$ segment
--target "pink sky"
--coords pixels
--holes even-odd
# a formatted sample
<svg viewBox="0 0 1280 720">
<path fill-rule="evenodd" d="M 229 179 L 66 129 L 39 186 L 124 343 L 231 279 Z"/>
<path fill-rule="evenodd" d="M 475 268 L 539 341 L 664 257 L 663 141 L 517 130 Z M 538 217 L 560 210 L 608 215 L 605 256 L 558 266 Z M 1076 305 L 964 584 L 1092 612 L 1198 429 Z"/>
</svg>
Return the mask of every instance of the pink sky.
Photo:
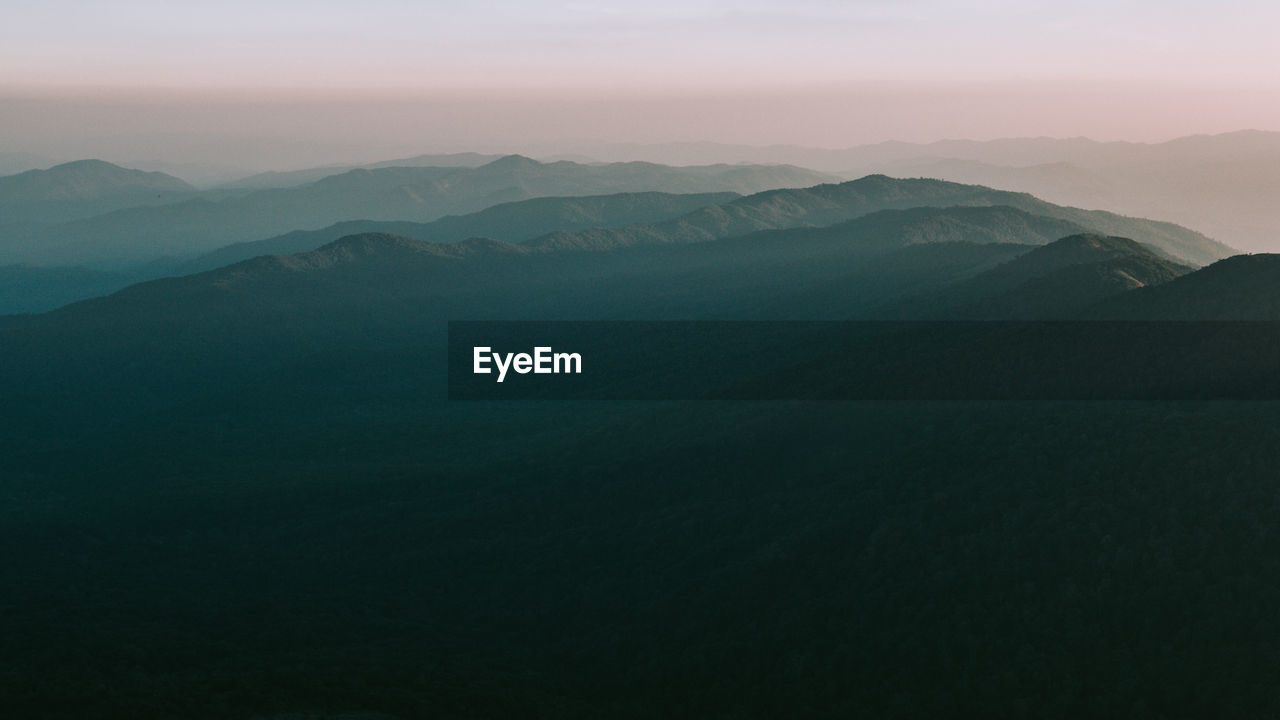
<svg viewBox="0 0 1280 720">
<path fill-rule="evenodd" d="M 840 148 L 875 141 L 1049 135 L 1149 141 L 1247 128 L 1280 129 L 1280 53 L 1271 34 L 1280 24 L 1280 6 L 1273 2 L 1098 2 L 875 0 L 560 2 L 497 1 L 443 2 L 297 0 L 197 2 L 49 0 L 6 8 L 0 30 L 0 151 L 83 153 L 144 145 L 163 155 L 167 137 L 255 138 L 329 147 L 331 156 L 402 150 L 517 149 L 591 142 L 708 140 L 755 144 L 787 143 Z"/>
</svg>

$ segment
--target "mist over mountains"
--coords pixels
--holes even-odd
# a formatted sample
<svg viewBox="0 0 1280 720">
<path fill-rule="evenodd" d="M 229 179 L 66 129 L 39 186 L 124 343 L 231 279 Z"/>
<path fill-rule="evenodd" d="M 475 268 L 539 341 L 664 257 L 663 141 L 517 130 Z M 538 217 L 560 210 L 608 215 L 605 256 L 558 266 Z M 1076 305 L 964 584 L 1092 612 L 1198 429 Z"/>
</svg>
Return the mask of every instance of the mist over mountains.
<svg viewBox="0 0 1280 720">
<path fill-rule="evenodd" d="M 1280 193 L 1280 132 L 1240 131 L 1226 134 L 1188 136 L 1161 143 L 1100 142 L 1082 138 L 1015 138 L 986 141 L 949 140 L 927 143 L 888 142 L 845 149 L 821 149 L 790 146 L 755 147 L 708 143 L 680 143 L 664 145 L 615 145 L 592 148 L 590 152 L 603 159 L 645 158 L 660 162 L 785 162 L 843 175 L 847 179 L 878 172 L 898 177 L 930 177 L 1031 193 L 1050 202 L 1173 221 L 1196 229 L 1232 246 L 1252 251 L 1275 251 L 1280 229 L 1272 211 Z"/>
<path fill-rule="evenodd" d="M 0 261 L 120 266 L 175 255 L 194 255 L 234 242 L 257 240 L 293 230 L 318 228 L 351 219 L 428 221 L 449 214 L 472 212 L 494 204 L 535 197 L 647 191 L 686 192 L 754 192 L 773 187 L 812 185 L 832 178 L 822 173 L 787 167 L 719 166 L 676 168 L 640 163 L 587 166 L 566 162 L 547 164 L 511 155 L 479 167 L 392 167 L 349 170 L 300 187 L 249 191 L 215 191 L 166 205 L 129 207 L 93 217 L 6 233 L 0 245 Z M 10 181 L 9 196 L 23 198 L 34 178 L 20 175 Z M 111 165 L 92 165 L 96 173 L 104 176 Z"/>
<path fill-rule="evenodd" d="M 471 153 L 448 153 L 444 154 L 424 154 L 411 157 L 359 165 L 333 165 L 287 171 L 267 171 L 221 184 L 220 188 L 249 190 L 293 187 L 314 182 L 324 178 L 358 169 L 374 169 L 392 167 L 451 167 L 476 168 L 501 159 L 502 155 Z"/>
<path fill-rule="evenodd" d="M 37 238 L 35 247 L 8 249 L 26 262 L 64 258 L 83 267 L 54 262 L 43 268 L 9 265 L 7 272 L 14 301 L 0 307 L 7 312 L 39 311 L 148 279 L 209 269 L 259 255 L 308 251 L 348 234 L 377 231 L 444 243 L 476 237 L 531 243 L 542 249 L 597 249 L 644 244 L 699 242 L 769 229 L 821 227 L 883 209 L 1002 205 L 1072 222 L 1074 228 L 1137 238 L 1186 263 L 1203 264 L 1231 254 L 1229 249 L 1195 232 L 1171 224 L 1056 206 L 1027 195 L 930 180 L 896 180 L 876 175 L 844 183 L 762 192 L 743 197 L 736 193 L 629 193 L 553 197 L 498 203 L 476 213 L 444 217 L 431 222 L 396 220 L 345 220 L 318 230 L 297 230 L 262 240 L 259 233 L 274 227 L 298 227 L 356 213 L 400 218 L 462 203 L 487 204 L 498 196 L 581 190 L 589 186 L 673 184 L 662 179 L 680 176 L 685 184 L 737 187 L 741 182 L 782 183 L 798 171 L 779 166 L 720 166 L 656 169 L 646 165 L 583 166 L 570 163 L 545 165 L 513 156 L 475 168 L 435 167 L 353 170 L 293 189 L 256 191 L 190 200 L 168 205 L 136 207 L 43 228 L 5 234 L 10 241 Z M 406 178 L 422 180 L 425 186 L 405 185 Z M 236 236 L 256 239 L 224 244 Z M 194 252 L 217 243 L 215 251 Z M 375 195 L 383 204 L 368 202 Z"/>
<path fill-rule="evenodd" d="M 919 202 L 993 202 L 987 189 L 932 181 L 898 181 L 875 176 L 839 185 L 763 193 L 700 209 L 677 219 L 615 230 L 559 231 L 515 243 L 478 238 L 432 242 L 382 233 L 348 235 L 309 252 L 259 257 L 195 275 L 152 281 L 16 323 L 5 333 L 0 367 L 15 393 L 111 379 L 99 389 L 145 388 L 163 398 L 170 387 L 196 387 L 298 362 L 327 348 L 346 347 L 372 352 L 437 343 L 448 319 L 818 319 L 926 317 L 1067 318 L 1109 296 L 1171 280 L 1192 270 L 1158 249 L 1171 238 L 1200 242 L 1204 252 L 1219 252 L 1211 242 L 1173 226 L 1085 213 L 1082 219 L 1124 224 L 1146 243 L 1096 235 L 1096 228 L 1004 205 L 921 207 Z M 1024 196 L 997 193 L 993 196 L 1056 212 L 1063 210 Z M 669 196 L 645 196 L 670 209 Z M 494 213 L 482 211 L 470 220 L 489 221 Z M 419 369 L 432 377 L 430 362 Z M 526 201 L 544 208 L 551 201 Z"/>
</svg>

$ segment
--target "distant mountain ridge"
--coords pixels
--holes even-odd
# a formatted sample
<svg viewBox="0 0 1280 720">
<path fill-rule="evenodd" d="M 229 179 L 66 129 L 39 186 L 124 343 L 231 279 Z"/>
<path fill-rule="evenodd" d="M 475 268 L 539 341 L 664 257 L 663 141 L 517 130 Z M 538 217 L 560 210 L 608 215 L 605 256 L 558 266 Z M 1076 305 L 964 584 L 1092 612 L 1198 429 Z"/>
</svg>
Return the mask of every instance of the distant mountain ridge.
<svg viewBox="0 0 1280 720">
<path fill-rule="evenodd" d="M 66 163 L 44 170 L 31 170 L 14 175 L 0 177 L 0 200 L 6 203 L 82 200 L 98 200 L 132 192 L 138 189 L 161 192 L 189 192 L 195 189 L 184 181 L 163 173 L 129 169 L 104 161 L 91 159 Z"/>
<path fill-rule="evenodd" d="M 951 307 L 968 317 L 1058 317 L 1113 293 L 1141 293 L 1128 288 L 1167 281 L 1188 269 L 1131 240 L 1106 237 L 1065 217 L 1039 216 L 1018 207 L 990 205 L 999 198 L 1073 217 L 1123 223 L 1157 240 L 1185 230 L 1053 206 L 1024 196 L 951 183 L 872 177 L 844 184 L 758 194 L 689 213 L 677 220 L 623 229 L 551 234 L 520 243 L 478 238 L 440 244 L 374 232 L 347 236 L 307 253 L 259 257 L 195 275 L 151 281 L 41 315 L 0 323 L 0 371 L 10 392 L 73 387 L 81 381 L 167 398 L 178 387 L 203 387 L 347 347 L 375 353 L 408 346 L 432 348 L 442 342 L 445 321 L 453 319 L 873 319 L 889 317 L 905 302 L 947 287 L 979 289 L 953 298 Z M 948 207 L 913 205 L 929 201 L 969 203 Z M 856 217 L 824 226 L 807 225 L 857 213 Z M 722 238 L 741 227 L 752 231 Z"/>
<path fill-rule="evenodd" d="M 530 242 L 534 246 L 548 248 L 609 248 L 639 244 L 692 243 L 770 229 L 829 225 L 880 210 L 932 206 L 1009 206 L 1036 215 L 1068 221 L 1095 232 L 1134 238 L 1186 263 L 1204 264 L 1233 254 L 1232 249 L 1191 230 L 1166 223 L 1053 205 L 1026 194 L 929 179 L 894 179 L 878 174 L 853 181 L 809 188 L 767 191 L 722 205 L 700 209 L 682 218 L 655 225 L 643 225 L 613 230 L 589 230 L 575 233 L 557 232 Z"/>
<path fill-rule="evenodd" d="M 792 146 L 757 147 L 708 143 L 604 146 L 587 150 L 604 159 L 620 160 L 640 157 L 665 162 L 788 162 L 853 178 L 877 172 L 899 177 L 929 177 L 1029 193 L 1058 204 L 1107 210 L 1133 216 L 1160 218 L 1191 227 L 1235 247 L 1251 251 L 1274 251 L 1280 225 L 1273 210 L 1280 201 L 1280 132 L 1243 130 L 1215 135 L 1194 135 L 1156 143 L 1094 141 L 1086 138 L 1008 138 L 984 141 L 946 140 L 928 143 L 886 142 L 841 149 L 827 149 Z"/>
<path fill-rule="evenodd" d="M 298 188 L 264 190 L 214 199 L 204 197 L 157 207 L 135 207 L 13 236 L 0 249 L 0 260 L 48 263 L 93 263 L 123 265 L 168 256 L 194 255 L 236 242 L 257 240 L 293 230 L 316 228 L 351 219 L 429 221 L 446 215 L 474 212 L 500 203 L 546 196 L 598 195 L 604 193 L 659 191 L 675 193 L 727 192 L 750 193 L 774 187 L 803 186 L 830 180 L 831 176 L 799 168 L 780 166 L 717 166 L 674 168 L 646 163 L 625 163 L 589 166 L 566 162 L 542 163 L 518 156 L 509 156 L 477 168 L 398 167 L 353 170 Z"/>
<path fill-rule="evenodd" d="M 383 232 L 445 243 L 479 236 L 523 243 L 528 250 L 605 250 L 647 245 L 700 243 L 764 231 L 828 227 L 886 210 L 913 211 L 910 227 L 895 225 L 904 219 L 881 215 L 885 234 L 898 239 L 911 237 L 920 242 L 992 242 L 1044 244 L 1063 236 L 1088 232 L 1133 237 L 1181 262 L 1199 264 L 1229 255 L 1232 250 L 1195 232 L 1171 224 L 1052 205 L 1025 194 L 926 179 L 898 180 L 883 176 L 869 176 L 856 181 L 794 189 L 771 190 L 740 198 L 732 194 L 680 195 L 642 193 L 536 199 L 498 205 L 477 213 L 443 218 L 432 223 L 363 221 L 338 223 L 319 231 L 296 231 L 276 238 L 228 246 L 191 261 L 161 261 L 135 272 L 146 278 L 202 271 L 262 254 L 284 254 L 311 250 L 349 233 Z M 513 157 L 504 164 L 507 173 L 544 167 L 534 161 Z M 74 288 L 57 290 L 57 295 L 74 299 Z M 979 212 L 980 208 L 1002 208 L 1006 211 L 992 215 Z M 339 182 L 341 178 L 331 178 L 321 185 Z M 827 234 L 844 231 L 834 227 Z"/>
<path fill-rule="evenodd" d="M 947 159 L 968 160 L 1008 166 L 1027 166 L 1065 161 L 1083 167 L 1102 167 L 1120 162 L 1145 161 L 1163 157 L 1190 160 L 1255 156 L 1259 152 L 1280 151 L 1280 132 L 1257 130 L 1239 130 L 1225 133 L 1192 135 L 1161 142 L 1100 141 L 1084 137 L 1012 137 L 987 140 L 948 139 L 929 142 L 908 142 L 892 140 L 844 148 L 826 148 L 785 144 L 762 146 L 709 142 L 686 142 L 658 144 L 622 143 L 586 147 L 582 151 L 603 161 L 615 162 L 643 158 L 654 162 L 707 164 L 733 162 L 796 164 L 828 172 L 867 174 L 882 170 L 886 163 Z"/>
<path fill-rule="evenodd" d="M 358 169 L 374 169 L 392 167 L 479 167 L 504 157 L 500 155 L 473 153 L 447 153 L 443 154 L 425 154 L 411 157 L 371 163 L 324 166 L 288 171 L 272 171 L 260 173 L 224 184 L 218 187 L 229 189 L 243 189 L 252 190 L 294 187 L 317 181 L 327 177 Z"/>
<path fill-rule="evenodd" d="M 0 226 L 61 221 L 98 214 L 126 207 L 173 202 L 196 192 L 195 188 L 184 181 L 164 173 L 133 170 L 99 160 L 83 160 L 58 165 L 46 170 L 31 170 L 13 175 L 0 177 Z"/>
<path fill-rule="evenodd" d="M 290 254 L 313 250 L 344 236 L 367 233 L 383 233 L 440 243 L 459 241 L 474 237 L 485 237 L 508 242 L 521 242 L 558 230 L 579 230 L 591 227 L 609 227 L 661 220 L 682 215 L 701 207 L 726 203 L 740 197 L 735 193 L 676 194 L 657 192 L 643 192 L 591 196 L 538 198 L 501 204 L 467 215 L 451 215 L 429 223 L 360 220 L 343 222 L 316 231 L 296 231 L 270 239 L 230 245 L 175 267 L 174 272 L 182 274 L 212 269 L 261 255 Z"/>
</svg>

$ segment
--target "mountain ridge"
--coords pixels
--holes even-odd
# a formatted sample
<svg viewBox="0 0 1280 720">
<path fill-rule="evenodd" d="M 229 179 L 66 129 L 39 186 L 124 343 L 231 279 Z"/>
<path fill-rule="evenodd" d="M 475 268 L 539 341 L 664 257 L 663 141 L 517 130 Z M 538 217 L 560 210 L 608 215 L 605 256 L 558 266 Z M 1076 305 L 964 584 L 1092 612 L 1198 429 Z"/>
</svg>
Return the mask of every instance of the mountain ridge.
<svg viewBox="0 0 1280 720">
<path fill-rule="evenodd" d="M 305 252 L 347 235 L 368 232 L 380 232 L 436 242 L 452 242 L 478 236 L 518 242 L 534 238 L 557 229 L 581 229 L 633 224 L 645 220 L 658 220 L 680 215 L 699 207 L 726 202 L 741 197 L 735 193 L 706 193 L 674 194 L 655 191 L 601 195 L 538 198 L 499 204 L 468 215 L 449 215 L 428 223 L 405 221 L 345 221 L 315 231 L 295 231 L 271 238 L 227 246 L 173 267 L 173 273 L 182 274 L 211 269 L 259 255 Z"/>
<path fill-rule="evenodd" d="M 764 191 L 723 205 L 704 208 L 665 223 L 610 230 L 595 230 L 576 233 L 556 232 L 529 242 L 533 246 L 561 248 L 620 247 L 636 244 L 698 242 L 764 230 L 833 224 L 879 210 L 927 206 L 980 205 L 1007 205 L 1036 215 L 1066 220 L 1100 233 L 1132 236 L 1188 263 L 1203 264 L 1234 254 L 1231 248 L 1186 228 L 1167 223 L 1054 205 L 1027 194 L 925 178 L 897 179 L 877 174 L 839 184 L 825 184 L 807 188 Z"/>
<path fill-rule="evenodd" d="M 132 207 L 12 236 L 0 252 L 4 259 L 23 262 L 122 264 L 143 262 L 165 256 L 194 255 L 240 241 L 252 241 L 295 230 L 317 228 L 352 219 L 429 221 L 451 214 L 470 213 L 500 203 L 539 197 L 658 191 L 678 193 L 753 192 L 770 187 L 809 185 L 832 177 L 799 168 L 776 166 L 726 166 L 674 168 L 649 164 L 582 165 L 571 163 L 543 164 L 526 158 L 471 168 L 361 168 L 324 178 L 305 187 L 262 190 L 230 196 L 205 195 L 183 202 L 152 207 Z"/>
<path fill-rule="evenodd" d="M 1190 273 L 1192 268 L 1169 261 L 1147 247 L 1128 238 L 1083 233 L 1064 237 L 1039 247 L 968 280 L 896 308 L 896 316 L 907 318 L 986 319 L 1017 320 L 1069 319 L 1098 302 L 1136 288 L 1163 284 Z"/>
<path fill-rule="evenodd" d="M 181 179 L 163 173 L 138 170 L 95 159 L 85 159 L 0 177 L 0 224 L 19 230 L 25 226 L 86 217 L 138 205 L 155 205 L 176 201 L 196 193 L 196 189 Z"/>
</svg>

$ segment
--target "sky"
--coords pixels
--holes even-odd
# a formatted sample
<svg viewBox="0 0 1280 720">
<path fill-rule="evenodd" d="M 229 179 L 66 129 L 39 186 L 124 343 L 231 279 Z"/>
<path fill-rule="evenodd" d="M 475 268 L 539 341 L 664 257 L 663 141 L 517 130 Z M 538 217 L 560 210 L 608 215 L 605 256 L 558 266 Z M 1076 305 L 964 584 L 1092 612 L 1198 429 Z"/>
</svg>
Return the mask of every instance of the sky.
<svg viewBox="0 0 1280 720">
<path fill-rule="evenodd" d="M 60 155 L 106 150 L 133 156 L 152 154 L 196 162 L 253 160 L 285 165 L 380 152 L 571 147 L 576 143 L 697 141 L 842 147 L 878 141 L 1049 135 L 1147 141 L 1249 128 L 1280 130 L 1280 51 L 1272 33 L 1280 24 L 1280 3 L 1250 0 L 1228 3 L 1117 0 L 956 2 L 947 0 L 545 2 L 505 0 L 434 1 L 226 0 L 6 1 L 0 11 L 0 151 Z"/>
</svg>

